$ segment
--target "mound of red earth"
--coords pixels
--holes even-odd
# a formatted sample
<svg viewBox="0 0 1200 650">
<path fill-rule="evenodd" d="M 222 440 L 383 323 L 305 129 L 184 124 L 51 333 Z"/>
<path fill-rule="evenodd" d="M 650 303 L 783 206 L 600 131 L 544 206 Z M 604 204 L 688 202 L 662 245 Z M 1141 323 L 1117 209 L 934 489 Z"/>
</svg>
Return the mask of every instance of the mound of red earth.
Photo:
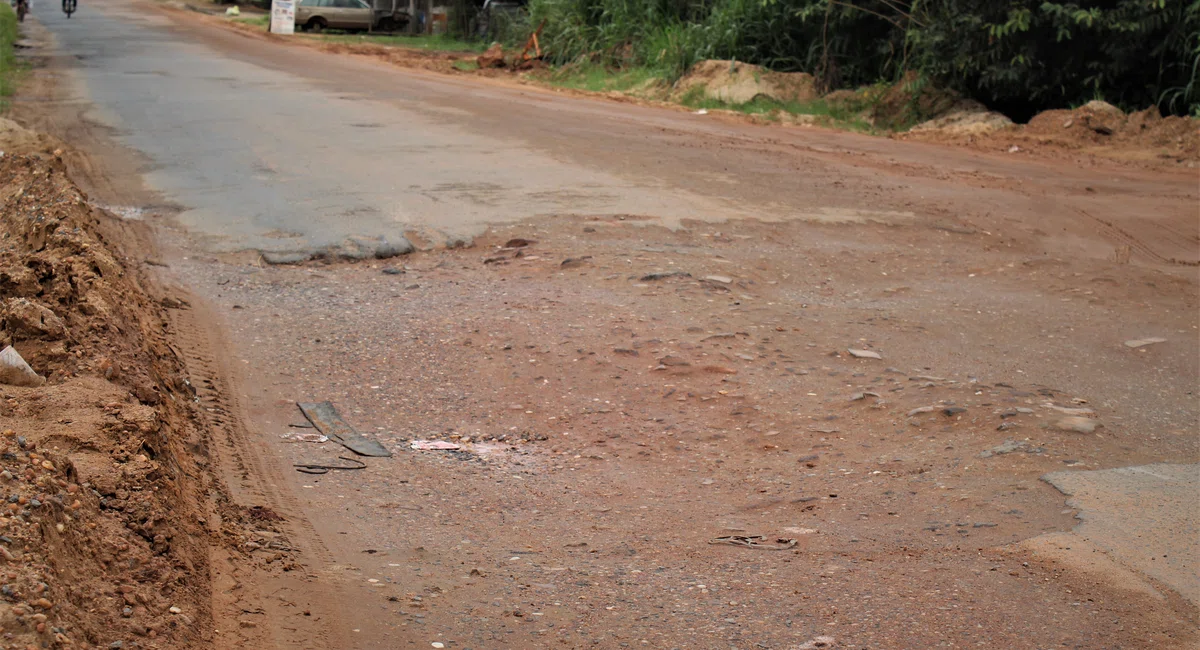
<svg viewBox="0 0 1200 650">
<path fill-rule="evenodd" d="M 119 251 L 136 243 L 136 231 L 92 206 L 66 176 L 61 159 L 49 154 L 14 155 L 11 151 L 0 159 L 0 347 L 12 345 L 46 382 L 36 387 L 0 385 L 0 603 L 0 648 L 186 648 L 203 645 L 211 630 L 207 534 L 204 529 L 202 474 L 187 447 L 202 440 L 191 389 L 181 371 L 183 365 L 167 340 L 164 305 L 151 297 L 148 280 Z"/>
<path fill-rule="evenodd" d="M 1025 128 L 1025 134 L 1044 138 L 1063 144 L 1079 146 L 1114 145 L 1130 144 L 1165 150 L 1180 157 L 1193 160 L 1200 159 L 1200 122 L 1186 117 L 1174 116 L 1163 117 L 1157 108 L 1153 107 L 1137 112 L 1126 114 L 1118 108 L 1102 101 L 1093 101 L 1073 110 L 1054 110 L 1041 113 L 1034 117 Z"/>
<path fill-rule="evenodd" d="M 1034 116 L 1027 125 L 1011 125 L 981 107 L 976 110 L 958 111 L 914 127 L 901 137 L 931 141 L 968 142 L 982 147 L 1018 153 L 1022 150 L 1058 150 L 1081 153 L 1124 162 L 1193 167 L 1200 165 L 1200 119 L 1176 116 L 1163 116 L 1157 107 L 1127 114 L 1117 107 L 1102 101 L 1092 101 L 1078 108 L 1046 111 Z"/>
</svg>

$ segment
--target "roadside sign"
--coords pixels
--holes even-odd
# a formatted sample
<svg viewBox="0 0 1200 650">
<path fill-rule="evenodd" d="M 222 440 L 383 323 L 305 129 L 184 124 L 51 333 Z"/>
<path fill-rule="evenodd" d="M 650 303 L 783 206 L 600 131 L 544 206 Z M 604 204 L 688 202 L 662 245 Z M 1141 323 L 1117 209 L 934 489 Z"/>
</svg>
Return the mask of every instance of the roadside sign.
<svg viewBox="0 0 1200 650">
<path fill-rule="evenodd" d="M 270 30 L 273 33 L 284 34 L 294 34 L 295 12 L 296 0 L 273 0 L 272 5 L 270 23 Z"/>
</svg>

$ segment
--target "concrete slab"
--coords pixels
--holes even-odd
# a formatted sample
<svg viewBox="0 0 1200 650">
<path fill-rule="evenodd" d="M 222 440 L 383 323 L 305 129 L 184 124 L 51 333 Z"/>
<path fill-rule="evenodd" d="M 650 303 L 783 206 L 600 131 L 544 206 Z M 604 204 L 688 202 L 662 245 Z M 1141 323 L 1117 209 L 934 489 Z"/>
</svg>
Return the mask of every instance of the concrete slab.
<svg viewBox="0 0 1200 650">
<path fill-rule="evenodd" d="M 1080 510 L 1078 517 L 1082 522 L 1073 532 L 1091 545 L 1102 550 L 1118 563 L 1137 571 L 1171 588 L 1193 604 L 1200 604 L 1200 464 L 1161 464 L 1093 471 L 1055 472 L 1042 478 L 1068 496 L 1067 504 Z"/>
</svg>

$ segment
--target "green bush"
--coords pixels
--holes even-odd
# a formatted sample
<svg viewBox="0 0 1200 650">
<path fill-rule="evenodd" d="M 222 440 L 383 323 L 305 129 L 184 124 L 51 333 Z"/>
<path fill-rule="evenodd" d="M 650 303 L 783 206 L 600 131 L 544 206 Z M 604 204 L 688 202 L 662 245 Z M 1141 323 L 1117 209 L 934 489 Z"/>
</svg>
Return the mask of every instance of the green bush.
<svg viewBox="0 0 1200 650">
<path fill-rule="evenodd" d="M 691 64 L 702 59 L 735 59 L 783 71 L 813 72 L 827 90 L 900 79 L 913 71 L 935 84 L 954 89 L 1021 119 L 1046 108 L 1070 107 L 1099 97 L 1133 110 L 1156 104 L 1174 113 L 1196 112 L 1200 101 L 1200 0 L 1096 0 L 1073 2 L 1038 0 L 531 0 L 529 26 L 508 40 L 519 41 L 529 28 L 545 21 L 542 43 L 552 61 L 559 64 L 584 59 L 611 67 L 650 66 L 672 79 L 682 75 Z"/>
<path fill-rule="evenodd" d="M 1118 0 L 1072 3 L 1025 0 L 999 2 L 938 0 L 925 5 L 919 17 L 925 25 L 907 30 L 907 43 L 915 56 L 914 64 L 924 73 L 989 104 L 1022 117 L 1041 109 L 1073 106 L 1099 97 L 1130 110 L 1157 104 L 1168 112 L 1184 113 L 1200 101 L 1195 81 L 1196 40 L 1200 31 L 1200 0 L 1185 4 L 1184 0 Z M 1169 100 L 1164 101 L 1169 88 L 1182 89 Z"/>
</svg>

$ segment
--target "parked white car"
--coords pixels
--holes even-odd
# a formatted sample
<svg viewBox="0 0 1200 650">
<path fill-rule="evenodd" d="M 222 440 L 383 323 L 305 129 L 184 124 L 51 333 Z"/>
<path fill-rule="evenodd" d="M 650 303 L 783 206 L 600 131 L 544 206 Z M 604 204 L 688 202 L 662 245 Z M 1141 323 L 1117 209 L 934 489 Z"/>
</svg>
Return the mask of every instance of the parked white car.
<svg viewBox="0 0 1200 650">
<path fill-rule="evenodd" d="M 296 8 L 295 21 L 297 28 L 317 32 L 330 28 L 348 30 L 370 30 L 374 24 L 374 11 L 369 3 L 362 0 L 301 0 Z"/>
</svg>

